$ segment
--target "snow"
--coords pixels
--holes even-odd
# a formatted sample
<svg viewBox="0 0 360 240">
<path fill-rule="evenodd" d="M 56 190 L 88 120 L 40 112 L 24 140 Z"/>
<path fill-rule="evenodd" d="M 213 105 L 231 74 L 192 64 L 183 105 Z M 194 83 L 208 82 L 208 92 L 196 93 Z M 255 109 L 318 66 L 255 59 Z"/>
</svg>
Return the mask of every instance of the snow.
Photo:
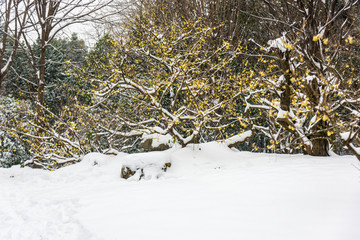
<svg viewBox="0 0 360 240">
<path fill-rule="evenodd" d="M 355 110 L 352 110 L 352 115 L 356 116 L 356 117 L 360 118 L 360 112 Z"/>
<path fill-rule="evenodd" d="M 239 142 L 243 142 L 248 138 L 250 138 L 253 134 L 254 133 L 250 130 L 249 130 L 237 135 L 235 135 L 223 141 L 219 141 L 220 143 L 224 143 L 227 147 L 228 146 L 235 144 Z"/>
<path fill-rule="evenodd" d="M 343 132 L 345 133 L 340 133 L 340 137 L 345 141 L 349 141 L 347 140 L 351 139 L 351 133 L 349 132 Z"/>
<path fill-rule="evenodd" d="M 289 112 L 280 108 L 278 108 L 277 120 L 278 119 L 286 119 L 288 117 L 289 113 Z"/>
<path fill-rule="evenodd" d="M 144 175 L 142 179 L 150 180 L 151 179 L 158 179 L 164 175 L 164 171 L 162 169 L 166 163 L 171 163 L 170 152 L 166 151 L 167 152 L 154 152 L 134 154 L 126 156 L 122 158 L 123 166 L 128 168 L 132 171 L 136 172 L 134 176 L 129 178 L 129 180 L 136 180 L 140 179 L 140 175 L 142 174 Z"/>
<path fill-rule="evenodd" d="M 349 144 L 354 151 L 355 151 L 357 155 L 360 155 L 360 147 L 356 147 L 353 143 L 351 143 Z"/>
<path fill-rule="evenodd" d="M 306 84 L 309 85 L 311 84 L 314 79 L 316 79 L 318 78 L 314 75 L 308 75 L 307 77 L 306 75 L 305 81 L 306 79 Z"/>
<path fill-rule="evenodd" d="M 8 70 L 9 66 L 9 65 L 11 61 L 8 60 L 5 66 L 0 70 L 0 74 L 4 74 L 7 68 Z"/>
<path fill-rule="evenodd" d="M 151 139 L 152 140 L 151 145 L 154 148 L 156 148 L 160 146 L 161 145 L 166 145 L 171 146 L 175 145 L 175 143 L 173 137 L 169 134 L 163 134 L 153 133 L 151 134 L 143 134 L 142 137 L 143 138 L 142 142 L 144 142 L 149 139 Z"/>
<path fill-rule="evenodd" d="M 265 240 L 360 240 L 360 178 L 359 163 L 354 156 L 314 157 L 299 155 L 283 155 L 240 152 L 218 143 L 197 144 L 183 148 L 173 148 L 166 151 L 135 154 L 104 155 L 99 153 L 87 154 L 80 163 L 51 172 L 15 166 L 8 169 L 0 169 L 0 239 L 13 240 L 25 239 L 30 240 L 72 240 L 167 239 L 202 239 L 211 240 L 226 239 Z M 149 180 L 131 181 L 120 178 L 120 169 L 125 163 L 143 167 L 171 160 L 172 166 L 158 178 Z"/>
<path fill-rule="evenodd" d="M 286 52 L 287 50 L 286 46 L 287 42 L 287 39 L 284 32 L 283 35 L 280 37 L 273 40 L 269 40 L 267 44 L 268 44 L 268 46 L 267 51 L 268 51 L 272 48 L 278 49 L 283 52 Z"/>
</svg>

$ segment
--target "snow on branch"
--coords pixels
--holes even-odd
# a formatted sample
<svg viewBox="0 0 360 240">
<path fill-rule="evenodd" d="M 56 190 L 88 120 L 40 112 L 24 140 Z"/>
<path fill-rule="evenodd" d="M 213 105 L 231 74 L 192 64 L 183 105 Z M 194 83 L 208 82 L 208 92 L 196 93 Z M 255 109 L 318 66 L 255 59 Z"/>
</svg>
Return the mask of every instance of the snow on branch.
<svg viewBox="0 0 360 240">
<path fill-rule="evenodd" d="M 234 147 L 240 144 L 250 140 L 254 135 L 254 130 L 248 130 L 243 133 L 235 135 L 227 139 L 220 141 L 218 141 L 226 145 L 230 148 Z"/>
</svg>

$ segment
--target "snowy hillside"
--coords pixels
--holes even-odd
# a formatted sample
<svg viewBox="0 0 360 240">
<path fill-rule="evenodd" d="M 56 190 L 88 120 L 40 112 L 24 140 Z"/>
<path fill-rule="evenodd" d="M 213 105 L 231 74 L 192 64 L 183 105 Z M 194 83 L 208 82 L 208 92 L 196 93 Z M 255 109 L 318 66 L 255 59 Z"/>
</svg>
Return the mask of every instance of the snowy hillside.
<svg viewBox="0 0 360 240">
<path fill-rule="evenodd" d="M 121 240 L 125 239 L 204 240 L 234 239 L 251 240 L 355 240 L 360 239 L 360 173 L 358 161 L 353 157 L 342 157 L 318 158 L 300 155 L 258 154 L 231 150 L 220 144 L 210 143 L 159 152 L 114 156 L 95 153 L 85 156 L 83 162 L 51 172 L 17 167 L 0 170 L 0 239 L 13 240 Z M 168 161 L 173 165 L 165 173 L 150 171 L 148 180 L 120 179 L 120 172 L 122 165 L 138 162 L 152 163 Z"/>
</svg>

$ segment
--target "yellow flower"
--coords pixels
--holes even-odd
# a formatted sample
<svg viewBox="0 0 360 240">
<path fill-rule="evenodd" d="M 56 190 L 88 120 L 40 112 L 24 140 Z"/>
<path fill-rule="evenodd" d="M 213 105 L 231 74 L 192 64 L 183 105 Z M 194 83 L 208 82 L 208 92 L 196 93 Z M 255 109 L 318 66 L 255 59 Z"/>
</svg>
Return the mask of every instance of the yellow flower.
<svg viewBox="0 0 360 240">
<path fill-rule="evenodd" d="M 291 50 L 292 50 L 295 48 L 291 45 L 293 44 L 287 44 L 285 45 L 286 49 Z"/>
<path fill-rule="evenodd" d="M 316 42 L 320 39 L 320 34 L 313 36 L 313 41 Z"/>
<path fill-rule="evenodd" d="M 355 39 L 351 36 L 349 36 L 345 41 L 348 43 L 353 44 L 354 40 Z"/>
<path fill-rule="evenodd" d="M 328 44 L 328 38 L 324 39 L 323 40 L 323 44 L 326 45 Z"/>
</svg>

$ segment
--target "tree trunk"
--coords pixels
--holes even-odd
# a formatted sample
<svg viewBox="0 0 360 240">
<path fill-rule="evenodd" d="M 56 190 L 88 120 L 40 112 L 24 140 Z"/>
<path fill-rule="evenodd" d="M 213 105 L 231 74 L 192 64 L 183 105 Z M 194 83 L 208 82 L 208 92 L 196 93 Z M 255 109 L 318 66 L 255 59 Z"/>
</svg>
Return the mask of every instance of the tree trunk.
<svg viewBox="0 0 360 240">
<path fill-rule="evenodd" d="M 290 89 L 291 81 L 291 77 L 290 58 L 290 52 L 286 51 L 282 57 L 280 61 L 280 65 L 284 78 L 284 79 L 281 84 L 281 88 L 282 92 L 280 98 L 280 106 L 282 110 L 286 111 L 290 111 L 291 99 L 291 87 Z"/>
<path fill-rule="evenodd" d="M 1 57 L 0 62 L 0 98 L 2 95 L 2 84 L 4 77 L 1 71 L 2 67 L 3 67 L 2 60 L 2 56 L 0 53 L 0 59 Z"/>
<path fill-rule="evenodd" d="M 43 111 L 42 109 L 44 105 L 44 99 L 45 79 L 45 67 L 46 57 L 46 53 L 45 40 L 43 46 L 43 40 L 41 43 L 41 50 L 39 62 L 38 77 L 37 75 L 38 79 L 37 86 L 38 84 L 37 95 L 37 106 L 36 110 L 39 124 L 42 125 L 43 117 Z"/>
<path fill-rule="evenodd" d="M 47 20 L 48 16 L 45 14 L 48 13 L 50 17 L 52 14 L 51 1 L 47 12 L 47 1 L 44 1 L 39 4 L 41 4 L 41 8 L 39 19 L 42 20 L 41 25 L 41 34 L 40 45 L 41 49 L 40 50 L 39 63 L 37 77 L 37 97 L 36 102 L 37 124 L 42 127 L 44 126 L 44 115 L 43 111 L 44 103 L 45 77 L 46 51 L 47 45 L 49 38 L 50 31 L 52 28 L 50 20 Z"/>
<path fill-rule="evenodd" d="M 328 150 L 329 148 L 329 143 L 327 139 L 321 138 L 313 138 L 312 140 L 311 138 L 312 147 L 311 151 L 309 154 L 309 155 L 314 156 L 329 156 Z"/>
</svg>

